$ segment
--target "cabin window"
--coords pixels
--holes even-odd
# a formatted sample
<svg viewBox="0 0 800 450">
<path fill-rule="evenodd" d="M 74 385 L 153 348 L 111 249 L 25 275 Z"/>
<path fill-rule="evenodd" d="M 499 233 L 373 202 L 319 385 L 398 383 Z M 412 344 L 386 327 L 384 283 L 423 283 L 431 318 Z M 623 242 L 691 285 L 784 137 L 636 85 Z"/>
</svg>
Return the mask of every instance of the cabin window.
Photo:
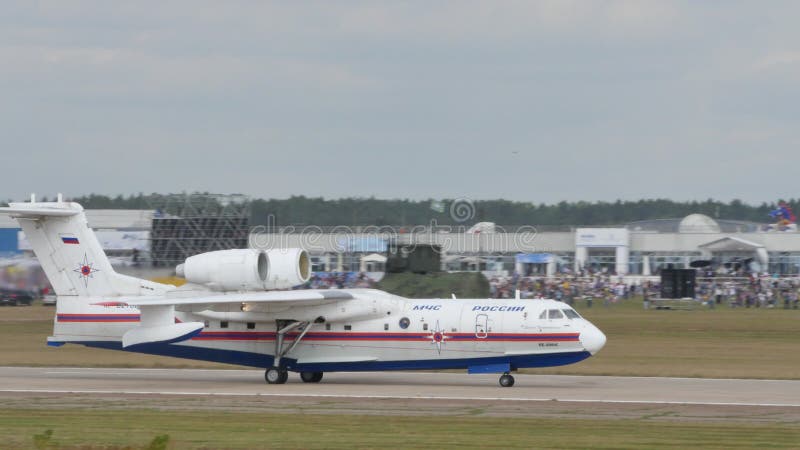
<svg viewBox="0 0 800 450">
<path fill-rule="evenodd" d="M 344 330 L 346 331 L 350 331 L 352 330 L 352 326 L 350 325 L 344 325 Z"/>
<path fill-rule="evenodd" d="M 386 323 L 384 325 L 384 330 L 387 331 L 389 330 L 389 325 L 390 324 Z"/>
<path fill-rule="evenodd" d="M 571 309 L 564 309 L 563 311 L 567 318 L 572 319 L 576 319 L 580 318 L 580 317 L 577 312 Z"/>
<path fill-rule="evenodd" d="M 227 321 L 221 321 L 220 324 L 220 328 L 228 328 L 229 322 Z"/>
<path fill-rule="evenodd" d="M 399 327 L 402 329 L 407 329 L 410 325 L 410 319 L 406 317 L 404 317 L 399 320 Z"/>
<path fill-rule="evenodd" d="M 547 319 L 547 310 L 545 310 L 540 314 L 539 319 Z"/>
<path fill-rule="evenodd" d="M 208 320 L 207 320 L 205 321 L 204 322 L 204 327 L 207 328 L 211 325 L 210 324 Z"/>
<path fill-rule="evenodd" d="M 325 326 L 325 330 L 330 331 L 331 329 L 331 325 L 330 323 L 326 323 Z"/>
<path fill-rule="evenodd" d="M 247 325 L 247 329 L 251 329 L 249 330 L 255 329 L 256 325 L 254 322 L 248 322 Z"/>
<path fill-rule="evenodd" d="M 423 323 L 423 330 L 426 331 L 428 330 L 428 325 L 427 323 Z"/>
<path fill-rule="evenodd" d="M 549 319 L 561 319 L 564 317 L 560 310 L 549 310 L 548 315 Z"/>
</svg>

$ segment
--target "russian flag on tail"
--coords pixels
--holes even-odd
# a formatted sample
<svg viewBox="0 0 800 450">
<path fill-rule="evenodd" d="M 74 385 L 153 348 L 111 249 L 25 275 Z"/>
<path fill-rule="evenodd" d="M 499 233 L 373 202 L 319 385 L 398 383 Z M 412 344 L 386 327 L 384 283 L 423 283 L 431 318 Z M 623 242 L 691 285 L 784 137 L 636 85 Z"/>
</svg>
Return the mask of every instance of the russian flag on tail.
<svg viewBox="0 0 800 450">
<path fill-rule="evenodd" d="M 73 235 L 61 235 L 61 239 L 64 244 L 79 244 L 79 242 L 78 238 Z"/>
</svg>

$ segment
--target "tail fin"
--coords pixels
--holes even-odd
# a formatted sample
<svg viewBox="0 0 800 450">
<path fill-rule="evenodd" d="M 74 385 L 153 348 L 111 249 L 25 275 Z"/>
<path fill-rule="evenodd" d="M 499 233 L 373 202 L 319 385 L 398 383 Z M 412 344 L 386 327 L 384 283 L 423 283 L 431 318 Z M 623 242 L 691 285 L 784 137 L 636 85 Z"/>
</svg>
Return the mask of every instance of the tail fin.
<svg viewBox="0 0 800 450">
<path fill-rule="evenodd" d="M 152 295 L 166 292 L 174 287 L 115 273 L 94 232 L 89 226 L 82 206 L 76 203 L 62 202 L 59 197 L 59 202 L 48 202 L 10 203 L 8 207 L 0 208 L 0 213 L 8 214 L 17 219 L 53 288 L 57 296 L 72 296 L 95 297 L 109 296 Z"/>
</svg>

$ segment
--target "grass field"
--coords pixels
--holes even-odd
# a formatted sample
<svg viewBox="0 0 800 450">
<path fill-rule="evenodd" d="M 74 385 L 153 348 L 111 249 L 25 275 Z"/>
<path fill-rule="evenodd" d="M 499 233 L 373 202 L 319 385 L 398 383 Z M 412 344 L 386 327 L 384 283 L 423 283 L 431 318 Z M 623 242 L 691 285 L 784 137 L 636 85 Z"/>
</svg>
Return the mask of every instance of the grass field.
<svg viewBox="0 0 800 450">
<path fill-rule="evenodd" d="M 726 307 L 709 310 L 700 308 L 692 311 L 660 310 L 643 310 L 640 300 L 630 300 L 607 307 L 596 304 L 589 309 L 583 303 L 576 305 L 577 310 L 604 331 L 609 339 L 606 347 L 594 357 L 577 364 L 557 368 L 527 370 L 536 373 L 648 376 L 800 379 L 800 310 L 766 309 L 730 309 Z M 159 367 L 232 367 L 217 364 L 86 348 L 75 345 L 53 348 L 45 347 L 45 340 L 52 330 L 52 318 L 55 311 L 52 307 L 33 306 L 0 308 L 0 365 L 52 366 Z"/>
<path fill-rule="evenodd" d="M 482 417 L 440 417 L 232 413 L 214 412 L 180 413 L 149 410 L 110 411 L 76 410 L 0 409 L 0 440 L 5 448 L 36 448 L 35 441 L 42 448 L 147 448 L 157 436 L 169 435 L 169 448 L 306 448 L 310 449 L 397 448 L 435 449 L 440 448 L 649 448 L 694 448 L 717 449 L 752 448 L 798 448 L 800 433 L 795 424 L 773 424 L 679 423 L 657 420 L 533 419 Z M 45 434 L 47 430 L 53 430 L 50 438 Z"/>
<path fill-rule="evenodd" d="M 88 401 L 60 407 L 34 397 L 20 405 L 0 407 L 0 448 L 160 449 L 209 448 L 569 448 L 800 448 L 800 433 L 796 421 L 764 420 L 770 413 L 754 421 L 727 420 L 724 413 L 697 421 L 649 413 L 630 418 L 593 414 L 585 407 L 559 417 L 496 417 L 467 409 L 450 415 L 381 414 L 321 414 L 297 412 L 274 415 L 270 406 L 263 407 L 269 412 L 243 412 L 235 408 L 216 407 L 205 410 L 165 410 L 148 403 L 145 410 L 118 398 L 119 406 L 101 406 Z M 644 311 L 639 300 L 607 306 L 576 304 L 577 310 L 607 333 L 608 345 L 595 357 L 575 365 L 529 372 L 581 374 L 800 379 L 800 353 L 797 349 L 800 326 L 800 311 L 776 309 L 726 309 L 683 311 Z M 71 345 L 58 348 L 45 347 L 45 338 L 52 330 L 53 307 L 0 308 L 0 365 L 155 367 L 230 367 L 216 364 L 92 349 Z M 535 407 L 547 410 L 547 403 Z"/>
</svg>

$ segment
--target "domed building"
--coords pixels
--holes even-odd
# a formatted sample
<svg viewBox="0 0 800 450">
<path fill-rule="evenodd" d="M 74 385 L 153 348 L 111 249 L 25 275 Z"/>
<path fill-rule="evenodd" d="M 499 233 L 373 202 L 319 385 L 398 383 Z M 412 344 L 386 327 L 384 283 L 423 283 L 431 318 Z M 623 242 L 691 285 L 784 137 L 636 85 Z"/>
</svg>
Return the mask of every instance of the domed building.
<svg viewBox="0 0 800 450">
<path fill-rule="evenodd" d="M 721 229 L 719 225 L 715 220 L 708 216 L 703 214 L 690 214 L 681 220 L 678 226 L 678 233 L 720 233 Z"/>
</svg>

